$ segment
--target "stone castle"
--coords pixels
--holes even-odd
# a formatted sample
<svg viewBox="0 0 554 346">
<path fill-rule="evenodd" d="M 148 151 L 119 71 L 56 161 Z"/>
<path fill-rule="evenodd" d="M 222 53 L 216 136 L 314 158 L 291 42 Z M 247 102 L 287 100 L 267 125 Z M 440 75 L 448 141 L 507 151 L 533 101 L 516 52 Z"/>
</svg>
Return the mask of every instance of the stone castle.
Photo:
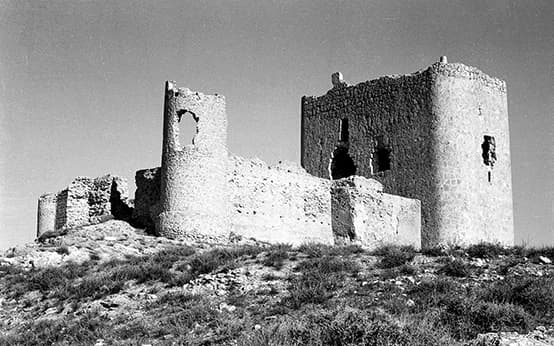
<svg viewBox="0 0 554 346">
<path fill-rule="evenodd" d="M 39 199 L 38 234 L 95 222 L 110 215 L 161 236 L 183 239 L 224 241 L 235 235 L 273 243 L 300 244 L 306 242 L 333 244 L 359 244 L 370 249 L 390 243 L 417 247 L 444 244 L 466 245 L 485 241 L 512 245 L 514 240 L 512 208 L 511 175 L 506 87 L 504 82 L 466 65 L 448 63 L 446 57 L 422 71 L 407 75 L 385 77 L 349 86 L 338 72 L 332 75 L 332 88 L 324 95 L 317 97 L 303 97 L 301 103 L 301 167 L 287 162 L 272 167 L 257 159 L 246 159 L 230 154 L 227 149 L 227 122 L 224 96 L 208 95 L 175 86 L 174 82 L 166 82 L 161 167 L 137 171 L 134 203 L 129 200 L 121 179 L 110 176 L 95 179 L 79 178 L 61 193 L 44 195 Z M 192 117 L 196 123 L 196 133 L 191 144 L 180 143 L 179 124 L 184 117 Z"/>
</svg>

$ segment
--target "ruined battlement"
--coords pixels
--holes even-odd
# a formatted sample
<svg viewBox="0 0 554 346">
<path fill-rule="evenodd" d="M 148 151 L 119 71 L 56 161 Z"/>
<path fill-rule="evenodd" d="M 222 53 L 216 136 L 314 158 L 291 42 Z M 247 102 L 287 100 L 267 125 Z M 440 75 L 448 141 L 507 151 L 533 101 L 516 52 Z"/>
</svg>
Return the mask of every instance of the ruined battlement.
<svg viewBox="0 0 554 346">
<path fill-rule="evenodd" d="M 412 74 L 387 76 L 350 86 L 339 71 L 331 75 L 332 88 L 320 97 L 304 96 L 301 102 L 301 165 L 283 162 L 273 167 L 258 159 L 247 159 L 229 153 L 227 147 L 227 120 L 225 98 L 219 94 L 209 95 L 178 87 L 172 80 L 165 83 L 161 167 L 137 171 L 135 178 L 137 188 L 133 210 L 126 203 L 126 194 L 118 180 L 108 176 L 94 179 L 78 178 L 67 188 L 56 194 L 43 195 L 39 199 L 38 233 L 58 228 L 84 224 L 99 216 L 129 214 L 131 223 L 162 236 L 186 240 L 228 240 L 233 234 L 268 242 L 298 244 L 313 242 L 329 244 L 358 244 L 370 249 L 389 243 L 418 247 L 439 244 L 467 245 L 485 241 L 512 245 L 514 240 L 511 186 L 511 171 L 506 83 L 467 65 L 449 62 L 442 56 L 437 63 Z M 183 117 L 191 117 L 195 124 L 195 134 L 190 144 L 181 141 L 179 130 Z"/>
<path fill-rule="evenodd" d="M 384 91 L 388 88 L 413 83 L 424 85 L 440 76 L 458 78 L 474 81 L 483 86 L 506 93 L 506 82 L 498 78 L 490 76 L 477 68 L 460 63 L 447 63 L 439 61 L 422 70 L 407 74 L 398 74 L 382 76 L 378 78 L 354 84 L 349 83 L 343 79 L 342 73 L 338 72 L 332 74 L 331 78 L 332 88 L 327 91 L 327 93 L 321 96 L 304 96 L 302 102 L 308 109 L 314 105 L 338 95 L 353 95 L 362 97 L 371 97 L 371 88 L 377 88 Z"/>
<path fill-rule="evenodd" d="M 447 63 L 446 57 L 441 57 L 440 61 L 423 70 L 407 75 L 388 76 L 350 86 L 342 78 L 340 72 L 332 75 L 332 89 L 318 97 L 303 97 L 301 105 L 301 163 L 309 173 L 323 178 L 336 179 L 352 175 L 359 175 L 376 179 L 383 183 L 386 192 L 421 200 L 423 219 L 423 245 L 441 243 L 470 244 L 480 240 L 513 244 L 513 226 L 511 184 L 511 169 L 506 87 L 505 82 L 487 75 L 475 68 L 459 64 Z"/>
<path fill-rule="evenodd" d="M 70 185 L 57 193 L 42 194 L 38 201 L 37 233 L 37 237 L 50 232 L 54 232 L 58 230 L 76 227 L 99 222 L 109 217 L 125 220 L 131 219 L 131 203 L 128 199 L 128 190 L 126 180 L 118 176 L 108 174 L 97 178 L 92 178 L 80 176 L 75 178 Z"/>
</svg>

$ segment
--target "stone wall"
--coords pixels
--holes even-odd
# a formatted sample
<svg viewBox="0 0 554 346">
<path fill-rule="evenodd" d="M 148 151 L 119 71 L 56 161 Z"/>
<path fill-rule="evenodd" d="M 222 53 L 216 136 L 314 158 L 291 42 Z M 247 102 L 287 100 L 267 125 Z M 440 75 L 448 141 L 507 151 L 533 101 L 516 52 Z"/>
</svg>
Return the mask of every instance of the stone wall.
<svg viewBox="0 0 554 346">
<path fill-rule="evenodd" d="M 297 245 L 308 242 L 315 242 L 329 244 L 334 244 L 334 239 L 331 223 L 331 206 L 330 181 L 317 178 L 308 174 L 297 165 L 289 164 L 283 164 L 273 167 L 269 166 L 261 160 L 249 160 L 238 157 L 231 157 L 231 168 L 228 179 L 230 190 L 230 220 L 232 232 L 245 237 L 273 243 L 287 243 Z"/>
<path fill-rule="evenodd" d="M 333 230 L 337 244 L 348 244 L 353 243 L 362 245 L 369 249 L 375 249 L 383 245 L 392 244 L 404 246 L 412 246 L 418 250 L 421 246 L 421 210 L 420 201 L 384 193 L 382 185 L 375 180 L 356 176 L 352 176 L 338 180 L 334 180 L 332 184 L 333 212 Z"/>
<path fill-rule="evenodd" d="M 330 178 L 333 173 L 343 176 L 353 174 L 374 178 L 383 183 L 385 192 L 422 200 L 422 245 L 441 243 L 469 244 L 481 241 L 497 241 L 508 244 L 513 243 L 509 141 L 505 86 L 504 82 L 488 76 L 476 69 L 460 64 L 449 64 L 444 61 L 416 73 L 400 76 L 389 76 L 351 86 L 342 81 L 340 74 L 333 75 L 333 88 L 321 97 L 302 97 L 301 162 L 308 172 L 323 178 Z M 492 181 L 488 182 L 487 173 L 490 167 L 483 164 L 481 144 L 487 133 L 497 138 L 498 164 L 493 168 Z"/>
<path fill-rule="evenodd" d="M 229 223 L 228 228 L 233 234 L 271 243 L 287 243 L 297 245 L 309 242 L 329 244 L 358 244 L 370 250 L 385 244 L 411 245 L 418 249 L 421 244 L 420 205 L 419 201 L 383 193 L 383 186 L 375 180 L 361 177 L 353 177 L 332 181 L 315 177 L 306 173 L 304 169 L 295 164 L 281 163 L 275 166 L 269 166 L 261 160 L 231 156 L 229 160 L 230 167 L 227 178 L 229 189 Z M 158 214 L 160 174 L 159 168 L 139 170 L 136 175 L 137 188 L 134 215 L 135 223 L 139 218 L 145 226 L 153 223 Z M 193 239 L 207 239 L 190 233 L 185 233 L 185 238 Z"/>
<path fill-rule="evenodd" d="M 111 175 L 107 175 L 93 179 L 86 177 L 76 177 L 69 186 L 56 194 L 43 194 L 39 199 L 37 223 L 37 236 L 61 229 L 65 229 L 103 221 L 108 217 L 125 220 L 129 220 L 131 215 L 131 206 L 128 197 L 127 184 L 124 178 Z"/>
</svg>

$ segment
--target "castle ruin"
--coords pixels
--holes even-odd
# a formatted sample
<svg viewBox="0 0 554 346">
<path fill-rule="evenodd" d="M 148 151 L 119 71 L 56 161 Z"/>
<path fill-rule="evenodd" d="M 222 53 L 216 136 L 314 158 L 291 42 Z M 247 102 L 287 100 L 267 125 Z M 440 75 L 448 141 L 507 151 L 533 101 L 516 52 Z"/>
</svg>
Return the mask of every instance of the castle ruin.
<svg viewBox="0 0 554 346">
<path fill-rule="evenodd" d="M 370 249 L 389 243 L 419 247 L 441 243 L 465 245 L 483 241 L 513 244 L 513 228 L 509 140 L 505 83 L 474 68 L 459 64 L 450 64 L 442 59 L 426 69 L 409 75 L 385 77 L 351 86 L 344 81 L 340 72 L 332 75 L 332 88 L 321 97 L 303 97 L 301 103 L 301 167 L 287 162 L 272 167 L 257 159 L 247 159 L 230 154 L 227 149 L 227 122 L 224 96 L 208 95 L 175 86 L 175 82 L 166 82 L 165 89 L 163 140 L 161 167 L 137 171 L 135 179 L 137 188 L 130 222 L 161 236 L 190 240 L 210 240 L 225 241 L 234 235 L 275 243 L 299 244 L 309 242 L 332 244 L 358 244 Z M 64 224 L 56 221 L 52 227 L 50 208 L 57 203 L 55 196 L 43 196 L 39 201 L 38 233 Z M 192 117 L 196 124 L 196 133 L 191 144 L 179 142 L 179 124 L 184 117 Z M 66 203 L 60 212 L 83 208 L 91 216 L 91 204 Z"/>
</svg>

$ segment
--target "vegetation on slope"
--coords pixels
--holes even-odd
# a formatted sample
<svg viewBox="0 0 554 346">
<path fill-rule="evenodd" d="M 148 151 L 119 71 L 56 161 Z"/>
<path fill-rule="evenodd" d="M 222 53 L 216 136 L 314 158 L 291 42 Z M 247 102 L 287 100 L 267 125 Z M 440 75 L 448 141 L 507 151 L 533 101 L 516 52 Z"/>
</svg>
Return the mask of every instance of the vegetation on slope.
<svg viewBox="0 0 554 346">
<path fill-rule="evenodd" d="M 308 244 L 295 249 L 286 245 L 265 246 L 247 245 L 200 250 L 189 246 L 166 248 L 153 254 L 108 261 L 95 258 L 80 265 L 66 264 L 59 267 L 26 270 L 15 266 L 0 266 L 1 296 L 0 345 L 148 344 L 231 345 L 460 345 L 476 338 L 478 334 L 496 331 L 528 332 L 539 325 L 554 326 L 554 267 L 535 260 L 541 256 L 552 256 L 553 249 L 530 250 L 482 244 L 465 249 L 425 249 L 426 257 L 412 248 L 388 246 L 368 254 L 358 246 L 336 247 Z M 67 248 L 59 252 L 70 255 Z"/>
</svg>

